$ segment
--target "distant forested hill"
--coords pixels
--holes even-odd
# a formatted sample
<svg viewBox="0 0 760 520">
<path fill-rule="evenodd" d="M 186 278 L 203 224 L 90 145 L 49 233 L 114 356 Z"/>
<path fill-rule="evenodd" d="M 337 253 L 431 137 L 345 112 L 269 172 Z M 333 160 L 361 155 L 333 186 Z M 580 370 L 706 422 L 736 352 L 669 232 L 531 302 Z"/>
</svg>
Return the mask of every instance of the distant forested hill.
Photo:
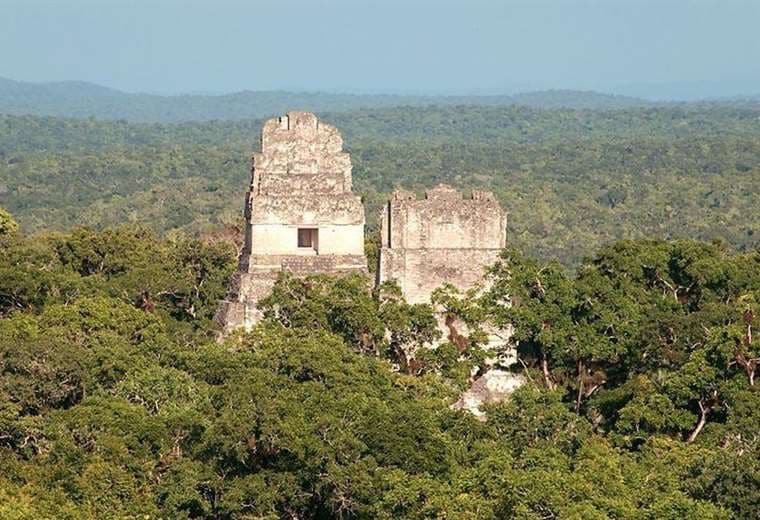
<svg viewBox="0 0 760 520">
<path fill-rule="evenodd" d="M 540 108 L 568 108 L 615 109 L 636 107 L 651 104 L 635 98 L 582 91 L 561 90 L 521 94 L 514 96 L 423 96 L 401 95 L 363 95 L 313 92 L 247 91 L 224 95 L 186 95 L 168 96 L 127 93 L 83 82 L 31 83 L 0 78 L 0 113 L 13 114 L 49 115 L 63 117 L 111 119 L 122 119 L 135 122 L 173 122 L 261 118 L 293 110 L 324 112 L 348 111 L 363 108 L 384 108 L 402 106 L 459 105 L 477 105 L 500 106 L 517 104 Z"/>
<path fill-rule="evenodd" d="M 348 145 L 364 142 L 435 144 L 475 143 L 508 144 L 619 137 L 669 139 L 699 136 L 760 136 L 760 106 L 693 105 L 655 108 L 650 107 L 622 110 L 583 110 L 565 109 L 549 110 L 518 106 L 439 106 L 357 110 L 349 112 L 319 112 L 320 119 L 338 126 Z M 126 146 L 226 145 L 257 146 L 263 119 L 250 119 L 230 121 L 209 121 L 169 124 L 52 117 L 0 115 L 0 153 L 83 151 Z"/>
<path fill-rule="evenodd" d="M 714 105 L 710 106 L 643 108 L 609 111 L 571 110 L 540 110 L 523 107 L 442 107 L 378 109 L 323 114 L 323 118 L 340 127 L 353 158 L 356 189 L 364 194 L 370 228 L 376 224 L 378 207 L 393 189 L 403 187 L 419 191 L 443 181 L 464 189 L 481 188 L 493 189 L 511 213 L 509 235 L 511 243 L 532 254 L 557 258 L 572 266 L 603 243 L 614 239 L 647 237 L 720 239 L 741 250 L 760 246 L 760 108 Z M 220 121 L 174 124 L 146 124 L 25 116 L 4 116 L 0 118 L 0 203 L 14 214 L 25 231 L 63 230 L 83 223 L 98 228 L 126 222 L 144 223 L 161 232 L 179 229 L 200 233 L 239 222 L 244 188 L 248 182 L 250 153 L 256 149 L 262 120 Z"/>
</svg>

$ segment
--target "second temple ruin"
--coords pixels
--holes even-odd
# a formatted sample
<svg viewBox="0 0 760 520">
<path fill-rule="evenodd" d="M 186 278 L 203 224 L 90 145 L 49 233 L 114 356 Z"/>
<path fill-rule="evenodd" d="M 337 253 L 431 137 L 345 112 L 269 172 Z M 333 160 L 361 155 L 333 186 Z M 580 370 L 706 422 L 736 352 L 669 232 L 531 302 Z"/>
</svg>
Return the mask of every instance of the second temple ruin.
<svg viewBox="0 0 760 520">
<path fill-rule="evenodd" d="M 506 244 L 507 215 L 491 192 L 473 191 L 471 198 L 465 199 L 461 193 L 446 185 L 440 185 L 425 193 L 424 199 L 419 200 L 413 193 L 397 191 L 387 204 L 382 216 L 380 263 L 376 281 L 396 280 L 409 303 L 429 303 L 432 292 L 446 282 L 462 290 L 470 289 L 482 281 L 485 267 L 493 264 Z"/>
</svg>

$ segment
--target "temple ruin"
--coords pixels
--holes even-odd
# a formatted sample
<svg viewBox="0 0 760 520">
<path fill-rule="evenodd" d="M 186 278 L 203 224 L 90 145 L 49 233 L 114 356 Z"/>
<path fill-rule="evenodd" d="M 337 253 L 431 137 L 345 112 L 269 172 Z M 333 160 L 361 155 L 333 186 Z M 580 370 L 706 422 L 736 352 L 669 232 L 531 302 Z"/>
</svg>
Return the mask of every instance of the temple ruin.
<svg viewBox="0 0 760 520">
<path fill-rule="evenodd" d="M 446 185 L 441 185 L 427 191 L 423 200 L 408 192 L 396 191 L 382 213 L 380 262 L 377 274 L 377 284 L 395 279 L 408 303 L 430 303 L 433 291 L 447 282 L 463 292 L 483 284 L 486 268 L 496 262 L 506 243 L 507 214 L 491 192 L 474 190 L 470 198 L 464 198 L 461 193 Z M 526 380 L 522 376 L 504 368 L 515 362 L 516 351 L 507 347 L 512 331 L 511 327 L 500 328 L 488 323 L 479 324 L 488 337 L 484 348 L 493 354 L 478 371 L 484 372 L 451 408 L 470 410 L 480 421 L 486 418 L 481 405 L 502 401 Z M 457 344 L 462 338 L 466 342 L 470 332 L 461 318 L 435 310 L 443 340 Z"/>
<path fill-rule="evenodd" d="M 227 298 L 223 301 L 216 318 L 223 327 L 223 335 L 239 327 L 250 328 L 263 318 L 257 303 L 269 294 L 279 274 L 284 271 L 298 275 L 367 272 L 364 244 L 365 213 L 361 198 L 352 192 L 352 168 L 349 155 L 343 151 L 342 135 L 332 126 L 319 122 L 314 113 L 290 112 L 285 116 L 268 120 L 261 132 L 261 152 L 253 154 L 251 182 L 245 201 L 245 241 Z M 449 186 L 439 185 L 420 199 L 408 192 L 396 191 L 386 206 L 381 219 L 381 248 L 376 283 L 396 279 L 408 303 L 429 303 L 432 292 L 446 282 L 465 292 L 482 281 L 485 267 L 495 262 L 506 243 L 507 215 L 491 192 L 474 191 L 469 199 Z"/>
<path fill-rule="evenodd" d="M 387 204 L 382 216 L 380 263 L 377 275 L 377 282 L 396 279 L 407 301 L 411 303 L 429 303 L 432 292 L 443 284 L 448 282 L 464 292 L 482 281 L 485 267 L 493 264 L 506 244 L 507 214 L 492 193 L 484 191 L 473 191 L 471 198 L 464 198 L 461 193 L 446 185 L 441 185 L 426 192 L 424 199 L 419 199 L 413 194 L 398 190 Z"/>
<path fill-rule="evenodd" d="M 217 317 L 225 333 L 240 327 L 250 328 L 261 319 L 262 315 L 256 304 L 270 293 L 280 271 L 303 275 L 321 273 L 332 274 L 367 271 L 364 249 L 364 208 L 360 197 L 352 192 L 352 167 L 349 155 L 343 151 L 342 137 L 335 127 L 319 122 L 314 114 L 303 112 L 290 112 L 285 116 L 268 120 L 263 127 L 261 137 L 261 152 L 253 154 L 251 182 L 245 201 L 245 241 L 227 299 L 223 302 Z"/>
</svg>

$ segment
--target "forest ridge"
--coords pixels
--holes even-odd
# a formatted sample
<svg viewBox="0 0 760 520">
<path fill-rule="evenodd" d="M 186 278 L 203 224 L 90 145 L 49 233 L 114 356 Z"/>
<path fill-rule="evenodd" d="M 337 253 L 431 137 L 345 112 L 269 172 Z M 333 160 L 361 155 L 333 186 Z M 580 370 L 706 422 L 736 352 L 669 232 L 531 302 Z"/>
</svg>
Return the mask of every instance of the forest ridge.
<svg viewBox="0 0 760 520">
<path fill-rule="evenodd" d="M 218 95 L 184 94 L 168 96 L 140 93 L 128 93 L 90 83 L 75 81 L 44 83 L 21 82 L 0 77 L 0 113 L 50 115 L 69 117 L 96 117 L 102 119 L 123 119 L 136 122 L 182 122 L 204 120 L 234 120 L 250 118 L 262 118 L 296 109 L 315 112 L 340 111 L 373 108 L 388 108 L 404 106 L 433 106 L 474 105 L 497 106 L 521 105 L 544 108 L 612 109 L 651 105 L 656 104 L 631 97 L 598 93 L 590 91 L 562 90 L 528 92 L 512 95 L 448 95 L 352 94 L 319 92 L 247 91 Z"/>
<path fill-rule="evenodd" d="M 650 237 L 721 240 L 742 251 L 758 245 L 760 190 L 760 108 L 752 105 L 714 104 L 605 110 L 540 109 L 517 106 L 491 107 L 471 106 L 376 109 L 319 115 L 342 130 L 354 163 L 355 189 L 362 194 L 368 210 L 369 242 L 376 240 L 377 212 L 394 188 L 403 187 L 418 192 L 443 181 L 461 189 L 489 189 L 511 213 L 509 241 L 529 253 L 557 258 L 566 265 L 574 265 L 604 243 L 616 239 Z M 83 223 L 99 228 L 124 222 L 143 223 L 162 233 L 177 229 L 193 233 L 240 229 L 239 192 L 247 181 L 249 156 L 256 148 L 261 120 L 217 121 L 163 125 L 32 116 L 0 116 L 0 203 L 12 212 L 27 231 L 50 229 L 64 230 Z"/>
</svg>

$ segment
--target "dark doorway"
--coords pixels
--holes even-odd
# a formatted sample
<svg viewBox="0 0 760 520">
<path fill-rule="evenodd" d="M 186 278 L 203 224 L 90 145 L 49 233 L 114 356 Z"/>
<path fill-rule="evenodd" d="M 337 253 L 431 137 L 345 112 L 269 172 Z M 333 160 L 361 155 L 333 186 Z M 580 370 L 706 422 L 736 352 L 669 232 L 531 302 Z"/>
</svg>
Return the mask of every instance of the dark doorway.
<svg viewBox="0 0 760 520">
<path fill-rule="evenodd" d="M 318 248 L 318 229 L 314 228 L 298 228 L 298 248 L 310 248 L 316 251 Z"/>
</svg>

